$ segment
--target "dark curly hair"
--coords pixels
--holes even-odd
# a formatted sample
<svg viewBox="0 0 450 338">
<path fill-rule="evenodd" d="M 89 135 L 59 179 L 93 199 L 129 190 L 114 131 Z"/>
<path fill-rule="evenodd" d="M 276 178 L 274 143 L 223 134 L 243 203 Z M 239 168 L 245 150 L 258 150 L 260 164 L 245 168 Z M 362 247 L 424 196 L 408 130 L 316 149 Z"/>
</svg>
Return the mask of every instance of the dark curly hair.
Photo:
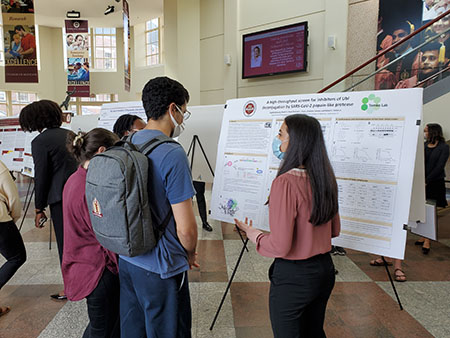
<svg viewBox="0 0 450 338">
<path fill-rule="evenodd" d="M 108 130 L 101 128 L 95 128 L 87 133 L 83 132 L 79 132 L 76 134 L 71 131 L 68 133 L 66 146 L 70 154 L 76 159 L 79 164 L 82 164 L 86 161 L 91 159 L 96 153 L 101 146 L 103 146 L 107 148 L 113 146 L 119 139 L 117 135 Z"/>
<path fill-rule="evenodd" d="M 157 120 L 161 118 L 167 111 L 171 103 L 175 103 L 179 106 L 186 104 L 189 100 L 189 93 L 183 86 L 183 85 L 176 81 L 167 77 L 157 77 L 147 82 L 142 93 L 142 100 L 144 109 L 148 119 Z"/>
<path fill-rule="evenodd" d="M 441 125 L 440 125 L 436 123 L 430 123 L 426 125 L 428 128 L 428 133 L 427 142 L 434 144 L 440 142 L 445 142 L 445 138 L 443 136 L 443 131 Z"/>
<path fill-rule="evenodd" d="M 20 125 L 23 131 L 27 132 L 40 131 L 46 128 L 57 128 L 61 126 L 62 122 L 62 111 L 58 104 L 52 101 L 48 100 L 40 100 L 27 105 L 21 110 L 19 118 Z"/>
<path fill-rule="evenodd" d="M 131 131 L 133 127 L 134 122 L 139 119 L 141 119 L 139 116 L 135 115 L 128 114 L 124 114 L 117 119 L 113 127 L 113 132 L 118 135 L 119 138 L 122 138 L 127 131 Z"/>
</svg>

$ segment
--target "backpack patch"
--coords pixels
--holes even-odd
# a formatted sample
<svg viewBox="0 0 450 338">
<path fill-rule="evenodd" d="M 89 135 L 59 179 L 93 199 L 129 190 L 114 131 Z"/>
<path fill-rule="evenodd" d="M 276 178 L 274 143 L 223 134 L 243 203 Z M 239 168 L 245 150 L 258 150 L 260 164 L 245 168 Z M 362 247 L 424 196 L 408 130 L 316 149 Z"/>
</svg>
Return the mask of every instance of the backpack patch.
<svg viewBox="0 0 450 338">
<path fill-rule="evenodd" d="M 96 198 L 95 197 L 92 203 L 92 211 L 93 215 L 97 216 L 97 217 L 101 218 L 103 217 L 103 213 L 102 215 L 100 204 Z"/>
</svg>

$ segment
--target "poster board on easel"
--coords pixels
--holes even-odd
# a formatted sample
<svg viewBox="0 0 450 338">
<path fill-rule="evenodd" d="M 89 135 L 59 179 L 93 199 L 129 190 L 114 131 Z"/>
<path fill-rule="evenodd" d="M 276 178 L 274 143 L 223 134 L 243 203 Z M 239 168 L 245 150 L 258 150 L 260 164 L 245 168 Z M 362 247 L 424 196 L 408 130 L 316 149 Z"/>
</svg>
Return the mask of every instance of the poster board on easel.
<svg viewBox="0 0 450 338">
<path fill-rule="evenodd" d="M 426 217 L 425 221 L 421 222 L 410 222 L 408 225 L 412 233 L 432 240 L 437 241 L 438 239 L 438 226 L 436 210 L 436 206 L 434 202 L 427 201 L 425 205 L 426 211 Z"/>
<path fill-rule="evenodd" d="M 280 162 L 272 153 L 271 144 L 286 116 L 299 113 L 315 117 L 321 124 L 327 149 L 339 185 L 339 210 L 341 218 L 341 235 L 333 240 L 333 244 L 360 251 L 403 260 L 407 233 L 403 226 L 409 222 L 418 141 L 422 114 L 422 101 L 423 89 L 403 89 L 372 92 L 357 92 L 293 95 L 236 99 L 228 101 L 224 114 L 219 142 L 211 205 L 211 218 L 232 224 L 234 218 L 243 219 L 247 217 L 253 220 L 253 226 L 265 230 L 269 230 L 267 200 L 272 182 L 276 176 Z"/>
</svg>

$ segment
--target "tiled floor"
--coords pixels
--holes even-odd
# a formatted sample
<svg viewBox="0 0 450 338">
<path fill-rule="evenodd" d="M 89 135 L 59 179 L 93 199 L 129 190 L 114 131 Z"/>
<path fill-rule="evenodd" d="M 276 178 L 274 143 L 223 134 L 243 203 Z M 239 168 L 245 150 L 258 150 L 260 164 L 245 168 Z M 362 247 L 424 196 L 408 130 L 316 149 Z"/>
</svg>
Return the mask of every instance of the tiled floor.
<svg viewBox="0 0 450 338">
<path fill-rule="evenodd" d="M 416 237 L 412 235 L 408 239 L 404 269 L 408 279 L 407 283 L 395 283 L 404 309 L 400 311 L 384 268 L 369 266 L 370 255 L 350 250 L 347 256 L 333 256 L 338 273 L 337 282 L 328 305 L 325 327 L 327 337 L 450 337 L 450 210 L 442 212 L 439 219 L 440 243 L 433 243 L 429 256 L 422 255 L 420 248 L 414 245 Z M 211 221 L 214 230 L 211 234 L 199 228 L 199 240 L 198 251 L 201 268 L 189 273 L 193 316 L 193 337 L 202 338 L 210 337 L 221 338 L 267 338 L 272 337 L 268 312 L 268 284 L 267 271 L 272 260 L 257 255 L 253 244 L 249 244 L 249 252 L 245 252 L 213 331 L 209 331 L 210 326 L 242 247 L 242 242 L 231 225 Z M 26 244 L 28 258 L 26 263 L 0 292 L 0 304 L 12 306 L 11 312 L 0 318 L 0 338 L 25 338 L 30 337 L 52 338 L 81 337 L 88 320 L 85 302 L 57 302 L 50 300 L 49 295 L 62 289 L 62 280 L 58 265 L 56 243 L 52 241 L 52 250 L 49 250 L 49 228 L 34 229 L 29 213 L 21 233 Z M 27 187 L 23 185 L 20 190 L 23 198 Z"/>
</svg>

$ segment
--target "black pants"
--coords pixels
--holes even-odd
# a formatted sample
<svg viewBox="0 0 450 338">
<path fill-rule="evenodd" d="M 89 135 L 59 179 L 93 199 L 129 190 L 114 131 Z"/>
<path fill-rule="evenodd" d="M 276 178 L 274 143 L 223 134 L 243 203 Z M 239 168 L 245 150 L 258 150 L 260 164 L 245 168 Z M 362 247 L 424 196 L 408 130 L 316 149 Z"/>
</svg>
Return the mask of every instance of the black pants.
<svg viewBox="0 0 450 338">
<path fill-rule="evenodd" d="M 115 275 L 106 268 L 97 286 L 87 298 L 88 314 L 90 322 L 83 335 L 83 338 L 120 338 L 120 319 L 119 315 L 120 311 L 119 306 L 120 293 L 119 280 L 119 276 Z"/>
<path fill-rule="evenodd" d="M 58 251 L 60 263 L 60 265 L 62 264 L 63 248 L 63 242 L 64 244 L 63 235 L 64 232 L 63 227 L 63 217 L 62 202 L 58 202 L 58 203 L 51 204 L 50 207 L 51 216 L 54 228 Z"/>
<path fill-rule="evenodd" d="M 327 302 L 335 283 L 335 277 L 334 266 L 329 253 L 315 256 L 306 260 L 301 260 L 293 261 L 276 258 L 269 270 L 269 276 L 271 283 L 270 287 L 269 300 L 270 316 L 274 338 L 288 338 L 311 337 L 315 338 L 326 337 L 323 327 Z"/>
<path fill-rule="evenodd" d="M 15 273 L 26 261 L 26 252 L 23 240 L 19 231 L 13 221 L 7 222 L 0 222 L 0 254 L 5 257 L 7 261 L 2 266 L 0 269 L 0 289 L 10 280 Z"/>
<path fill-rule="evenodd" d="M 193 184 L 196 191 L 196 199 L 200 217 L 201 217 L 202 223 L 207 223 L 206 201 L 204 196 L 205 190 L 205 182 L 199 181 L 193 181 Z"/>
</svg>

